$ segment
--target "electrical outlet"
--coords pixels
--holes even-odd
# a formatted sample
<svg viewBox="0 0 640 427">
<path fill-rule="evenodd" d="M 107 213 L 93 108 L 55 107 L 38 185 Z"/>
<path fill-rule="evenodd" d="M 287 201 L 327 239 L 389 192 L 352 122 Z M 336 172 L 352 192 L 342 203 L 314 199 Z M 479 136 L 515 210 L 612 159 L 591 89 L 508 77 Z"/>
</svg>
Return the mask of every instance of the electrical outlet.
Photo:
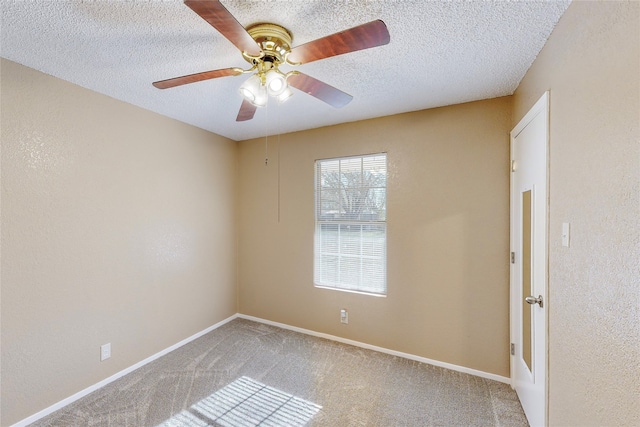
<svg viewBox="0 0 640 427">
<path fill-rule="evenodd" d="M 100 347 L 101 353 L 101 361 L 103 361 L 110 358 L 111 356 L 111 345 L 112 344 L 109 343 L 105 344 Z"/>
<path fill-rule="evenodd" d="M 341 309 L 340 314 L 340 319 L 341 323 L 346 324 L 348 324 L 348 313 L 346 309 Z"/>
</svg>

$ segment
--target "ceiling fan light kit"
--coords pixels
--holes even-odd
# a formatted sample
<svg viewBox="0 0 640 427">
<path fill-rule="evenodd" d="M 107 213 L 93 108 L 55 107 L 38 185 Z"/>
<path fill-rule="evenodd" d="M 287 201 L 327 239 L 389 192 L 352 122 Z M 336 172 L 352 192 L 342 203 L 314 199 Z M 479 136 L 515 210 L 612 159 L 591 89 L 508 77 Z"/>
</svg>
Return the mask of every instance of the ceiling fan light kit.
<svg viewBox="0 0 640 427">
<path fill-rule="evenodd" d="M 377 20 L 291 48 L 292 35 L 286 28 L 272 23 L 260 23 L 245 29 L 218 0 L 185 0 L 185 4 L 210 24 L 241 51 L 244 59 L 252 65 L 247 71 L 236 67 L 205 72 L 154 82 L 155 87 L 163 89 L 215 78 L 253 73 L 238 89 L 243 99 L 236 121 L 252 120 L 256 109 L 267 105 L 269 96 L 276 98 L 280 102 L 284 102 L 293 95 L 292 87 L 308 94 L 336 108 L 340 108 L 349 103 L 352 96 L 319 80 L 295 70 L 285 74 L 278 69 L 281 64 L 295 66 L 314 61 L 351 52 L 388 44 L 391 38 L 383 21 Z"/>
<path fill-rule="evenodd" d="M 267 23 L 262 23 L 247 28 L 248 33 L 261 49 L 261 54 L 257 56 L 252 56 L 246 52 L 242 52 L 243 58 L 253 66 L 244 72 L 256 72 L 240 86 L 239 91 L 244 98 L 255 106 L 261 107 L 266 105 L 268 101 L 268 95 L 276 98 L 280 103 L 285 101 L 294 93 L 288 88 L 287 79 L 289 74 L 284 74 L 279 70 L 279 66 L 286 61 L 286 57 L 290 51 L 292 39 L 290 32 L 286 29 L 278 25 Z"/>
</svg>

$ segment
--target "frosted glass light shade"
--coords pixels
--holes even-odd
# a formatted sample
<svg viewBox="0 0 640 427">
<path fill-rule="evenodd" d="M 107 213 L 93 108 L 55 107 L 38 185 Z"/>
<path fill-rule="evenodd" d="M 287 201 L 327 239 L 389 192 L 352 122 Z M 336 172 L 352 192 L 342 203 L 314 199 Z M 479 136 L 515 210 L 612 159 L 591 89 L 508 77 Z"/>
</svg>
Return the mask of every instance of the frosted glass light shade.
<svg viewBox="0 0 640 427">
<path fill-rule="evenodd" d="M 287 85 L 286 81 L 285 76 L 276 69 L 271 69 L 266 74 L 266 84 L 269 95 L 277 97 L 287 89 Z"/>
<path fill-rule="evenodd" d="M 240 86 L 239 91 L 242 96 L 248 101 L 255 104 L 260 92 L 261 85 L 261 81 L 258 75 L 253 75 L 249 78 Z"/>
<path fill-rule="evenodd" d="M 268 100 L 268 96 L 267 89 L 265 86 L 261 85 L 259 88 L 255 98 L 254 101 L 251 101 L 253 104 L 259 107 L 262 107 L 266 105 Z"/>
<path fill-rule="evenodd" d="M 277 97 L 279 103 L 282 103 L 289 99 L 293 94 L 292 90 L 288 87 L 286 87 L 284 91 L 279 95 Z"/>
</svg>

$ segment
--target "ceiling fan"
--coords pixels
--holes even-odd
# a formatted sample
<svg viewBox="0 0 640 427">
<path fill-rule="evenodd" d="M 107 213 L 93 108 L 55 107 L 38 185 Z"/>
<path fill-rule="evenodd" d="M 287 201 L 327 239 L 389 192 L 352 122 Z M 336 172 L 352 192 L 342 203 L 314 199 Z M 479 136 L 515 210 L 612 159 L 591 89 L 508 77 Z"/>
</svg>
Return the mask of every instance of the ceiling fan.
<svg viewBox="0 0 640 427">
<path fill-rule="evenodd" d="M 262 23 L 251 26 L 245 29 L 218 0 L 185 0 L 185 4 L 205 20 L 240 50 L 244 59 L 252 65 L 246 70 L 235 67 L 202 72 L 155 82 L 153 84 L 156 88 L 163 89 L 221 77 L 253 73 L 239 88 L 243 100 L 236 121 L 244 121 L 252 119 L 258 107 L 265 106 L 270 95 L 282 102 L 292 95 L 291 87 L 298 89 L 336 108 L 340 108 L 349 103 L 353 96 L 299 71 L 281 72 L 278 67 L 283 64 L 295 66 L 347 53 L 389 44 L 390 36 L 383 21 L 377 20 L 291 48 L 292 36 L 288 30 L 276 24 Z"/>
</svg>

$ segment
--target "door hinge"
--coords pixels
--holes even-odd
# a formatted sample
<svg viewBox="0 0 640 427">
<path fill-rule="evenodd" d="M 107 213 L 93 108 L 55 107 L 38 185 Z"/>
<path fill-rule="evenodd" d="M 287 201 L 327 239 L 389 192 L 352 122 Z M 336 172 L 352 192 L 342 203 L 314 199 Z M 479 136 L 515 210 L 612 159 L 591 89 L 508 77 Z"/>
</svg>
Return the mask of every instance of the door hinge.
<svg viewBox="0 0 640 427">
<path fill-rule="evenodd" d="M 512 264 L 515 264 L 515 252 L 511 252 L 510 255 L 510 260 Z"/>
<path fill-rule="evenodd" d="M 515 160 L 511 160 L 511 172 L 515 172 L 517 169 L 517 164 Z"/>
<path fill-rule="evenodd" d="M 510 353 L 511 355 L 515 355 L 515 345 L 516 344 L 512 343 L 510 345 Z"/>
</svg>

